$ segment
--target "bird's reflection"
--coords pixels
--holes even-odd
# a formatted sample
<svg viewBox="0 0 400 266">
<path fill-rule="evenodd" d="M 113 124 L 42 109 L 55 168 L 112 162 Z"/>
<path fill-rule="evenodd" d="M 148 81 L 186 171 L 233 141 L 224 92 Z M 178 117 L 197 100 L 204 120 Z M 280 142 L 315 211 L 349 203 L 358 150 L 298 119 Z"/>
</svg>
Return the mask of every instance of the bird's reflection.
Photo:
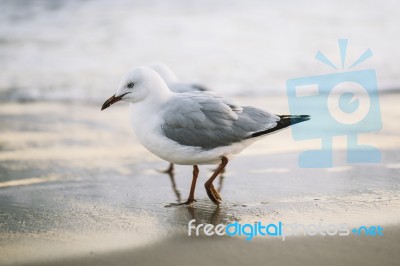
<svg viewBox="0 0 400 266">
<path fill-rule="evenodd" d="M 202 208 L 196 208 L 192 206 L 188 206 L 187 208 L 191 218 L 190 220 L 195 219 L 197 223 L 199 223 L 203 221 L 208 223 L 211 224 L 216 225 L 220 223 L 225 219 L 221 219 L 221 209 L 219 205 L 218 205 L 213 208 L 215 208 L 213 212 L 210 212 L 210 210 L 206 210 Z"/>
<path fill-rule="evenodd" d="M 178 205 L 182 202 L 181 193 L 179 189 L 175 180 L 175 175 L 174 171 L 163 171 L 163 173 L 167 174 L 171 182 L 171 186 L 174 193 L 176 197 L 176 203 L 172 203 L 165 206 L 166 207 L 176 207 L 175 212 L 176 210 L 177 219 L 178 223 L 185 225 L 191 220 L 195 219 L 197 223 L 207 223 L 211 224 L 216 225 L 220 223 L 226 223 L 231 220 L 235 220 L 234 215 L 229 213 L 225 211 L 221 211 L 221 207 L 219 205 L 215 206 L 208 198 L 202 199 L 198 199 L 197 202 L 192 205 Z M 218 178 L 217 189 L 219 193 L 223 188 L 224 174 L 222 173 Z"/>
</svg>

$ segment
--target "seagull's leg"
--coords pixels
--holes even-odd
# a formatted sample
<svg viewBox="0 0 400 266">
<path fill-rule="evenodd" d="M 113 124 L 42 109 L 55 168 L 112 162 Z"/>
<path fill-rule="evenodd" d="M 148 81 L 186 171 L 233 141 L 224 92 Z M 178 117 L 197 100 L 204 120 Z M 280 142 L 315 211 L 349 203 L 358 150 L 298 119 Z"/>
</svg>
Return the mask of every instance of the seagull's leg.
<svg viewBox="0 0 400 266">
<path fill-rule="evenodd" d="M 160 170 L 158 171 L 162 173 L 173 174 L 174 172 L 174 164 L 172 163 L 170 163 L 169 167 L 165 170 Z"/>
<path fill-rule="evenodd" d="M 186 202 L 179 204 L 180 205 L 188 205 L 194 202 L 195 201 L 194 197 L 196 182 L 198 177 L 199 171 L 199 169 L 197 165 L 193 165 L 193 175 L 192 182 L 190 190 L 190 193 L 188 198 Z"/>
<path fill-rule="evenodd" d="M 221 163 L 210 178 L 208 179 L 204 185 L 206 189 L 206 191 L 209 197 L 214 203 L 218 205 L 221 201 L 221 197 L 217 191 L 212 184 L 215 178 L 220 174 L 227 164 L 228 162 L 228 160 L 224 155 L 221 159 L 222 162 Z"/>
<path fill-rule="evenodd" d="M 219 177 L 219 181 L 217 190 L 218 192 L 219 193 L 220 193 L 223 187 L 224 176 L 222 172 Z"/>
<path fill-rule="evenodd" d="M 226 171 L 225 167 L 220 173 L 222 177 L 222 173 L 223 175 Z M 212 169 L 210 170 L 215 171 L 219 168 L 214 168 L 216 169 Z"/>
<path fill-rule="evenodd" d="M 168 175 L 169 175 L 172 186 L 172 188 L 177 198 L 178 204 L 181 200 L 181 194 L 178 189 L 176 185 L 175 178 L 174 178 L 175 176 L 173 172 L 172 173 L 168 173 Z"/>
</svg>

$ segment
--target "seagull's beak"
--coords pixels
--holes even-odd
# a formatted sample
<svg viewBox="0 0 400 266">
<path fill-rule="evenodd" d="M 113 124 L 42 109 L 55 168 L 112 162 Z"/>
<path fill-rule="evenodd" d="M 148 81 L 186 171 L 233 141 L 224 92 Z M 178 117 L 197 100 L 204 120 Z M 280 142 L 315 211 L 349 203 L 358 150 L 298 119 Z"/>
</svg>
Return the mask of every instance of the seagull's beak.
<svg viewBox="0 0 400 266">
<path fill-rule="evenodd" d="M 103 110 L 109 107 L 113 104 L 121 100 L 124 95 L 128 93 L 125 93 L 119 96 L 112 95 L 109 99 L 105 101 L 101 108 L 101 110 Z"/>
</svg>

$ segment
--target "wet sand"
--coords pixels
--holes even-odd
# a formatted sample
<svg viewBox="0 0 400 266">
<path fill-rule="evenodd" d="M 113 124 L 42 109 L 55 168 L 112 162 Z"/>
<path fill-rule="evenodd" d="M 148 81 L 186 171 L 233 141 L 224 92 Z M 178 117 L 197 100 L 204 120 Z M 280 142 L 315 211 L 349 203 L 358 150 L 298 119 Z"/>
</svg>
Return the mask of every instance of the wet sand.
<svg viewBox="0 0 400 266">
<path fill-rule="evenodd" d="M 202 186 L 214 166 L 202 166 L 196 193 L 197 202 L 191 207 L 184 206 L 176 207 L 169 204 L 186 200 L 191 180 L 191 167 L 178 165 L 174 177 L 156 171 L 169 165 L 143 149 L 133 136 L 128 120 L 127 105 L 121 104 L 101 113 L 98 105 L 63 103 L 3 103 L 0 107 L 0 265 L 58 264 L 63 265 L 166 265 L 189 264 L 193 265 L 214 264 L 223 265 L 264 264 L 294 265 L 396 265 L 400 258 L 400 174 L 400 130 L 398 118 L 400 94 L 383 94 L 381 100 L 383 131 L 360 135 L 360 141 L 378 147 L 382 152 L 382 163 L 366 165 L 347 164 L 345 160 L 345 142 L 343 138 L 334 138 L 334 169 L 301 169 L 296 165 L 299 152 L 320 146 L 318 141 L 293 142 L 290 130 L 283 131 L 256 143 L 230 162 L 226 173 L 215 182 L 223 198 L 223 204 L 218 208 L 209 201 Z M 286 241 L 267 238 L 257 238 L 247 242 L 242 237 L 187 237 L 187 222 L 194 218 L 199 222 L 216 224 L 237 221 L 245 223 L 261 222 L 310 223 L 346 223 L 352 226 L 369 225 L 381 225 L 386 229 L 383 237 L 350 236 L 346 237 L 292 237 Z M 256 105 L 280 113 L 287 113 L 286 97 L 275 96 L 267 98 L 238 98 L 239 103 Z"/>
</svg>

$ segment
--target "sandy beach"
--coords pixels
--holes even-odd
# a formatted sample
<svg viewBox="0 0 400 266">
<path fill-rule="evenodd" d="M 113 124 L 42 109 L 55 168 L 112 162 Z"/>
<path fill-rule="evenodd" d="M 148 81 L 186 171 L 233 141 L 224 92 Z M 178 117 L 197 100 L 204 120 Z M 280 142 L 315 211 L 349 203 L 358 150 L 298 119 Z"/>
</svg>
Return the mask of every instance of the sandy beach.
<svg viewBox="0 0 400 266">
<path fill-rule="evenodd" d="M 223 204 L 218 208 L 208 199 L 202 184 L 211 173 L 212 166 L 202 166 L 196 193 L 197 202 L 191 207 L 170 205 L 187 199 L 191 179 L 191 166 L 177 166 L 174 177 L 158 172 L 169 165 L 148 152 L 136 141 L 129 124 L 126 104 L 115 105 L 112 109 L 101 112 L 97 104 L 43 102 L 21 103 L 2 103 L 0 109 L 0 265 L 7 265 L 205 265 L 241 265 L 249 263 L 256 265 L 379 265 L 396 265 L 400 259 L 400 196 L 399 192 L 400 178 L 400 128 L 397 123 L 400 94 L 382 94 L 380 98 L 384 128 L 379 132 L 360 135 L 360 141 L 378 147 L 382 153 L 382 162 L 377 164 L 347 164 L 345 157 L 346 141 L 341 138 L 334 139 L 334 168 L 308 169 L 298 167 L 297 160 L 300 152 L 321 145 L 318 141 L 294 141 L 289 130 L 270 136 L 255 144 L 231 161 L 225 174 L 217 180 L 216 185 L 223 198 Z M 196 219 L 198 223 L 227 224 L 236 221 L 243 223 L 267 222 L 302 223 L 345 223 L 351 226 L 383 226 L 384 236 L 292 236 L 285 240 L 259 237 L 247 242 L 243 237 L 187 236 L 188 221 Z M 252 98 L 235 98 L 239 103 L 255 105 L 279 113 L 287 113 L 287 99 L 282 96 Z"/>
<path fill-rule="evenodd" d="M 400 87 L 399 64 L 400 58 L 399 1 L 330 1 L 304 0 L 299 3 L 278 0 L 262 1 L 112 0 L 33 0 L 27 1 L 1 0 L 0 8 L 0 266 L 57 265 L 172 265 L 208 266 L 215 265 L 352 265 L 400 265 L 400 130 L 399 117 Z M 222 197 L 222 204 L 218 207 L 209 200 L 203 185 L 217 166 L 201 165 L 195 196 L 197 200 L 192 206 L 174 206 L 187 200 L 192 178 L 192 167 L 177 165 L 173 176 L 162 172 L 170 165 L 148 152 L 136 139 L 130 124 L 127 102 L 120 102 L 101 112 L 101 105 L 122 86 L 121 77 L 132 68 L 164 63 L 177 75 L 166 79 L 169 87 L 204 88 L 244 105 L 259 107 L 276 114 L 311 115 L 312 119 L 259 140 L 229 161 L 225 172 L 213 182 Z M 332 140 L 333 159 L 320 152 L 306 163 L 333 161 L 333 168 L 301 168 L 298 159 L 309 150 L 331 149 Z M 235 234 L 226 229 L 224 236 L 206 236 L 209 228 L 234 228 Z M 352 158 L 374 160 L 374 163 L 348 163 Z M 295 140 L 300 134 L 308 140 Z"/>
</svg>

